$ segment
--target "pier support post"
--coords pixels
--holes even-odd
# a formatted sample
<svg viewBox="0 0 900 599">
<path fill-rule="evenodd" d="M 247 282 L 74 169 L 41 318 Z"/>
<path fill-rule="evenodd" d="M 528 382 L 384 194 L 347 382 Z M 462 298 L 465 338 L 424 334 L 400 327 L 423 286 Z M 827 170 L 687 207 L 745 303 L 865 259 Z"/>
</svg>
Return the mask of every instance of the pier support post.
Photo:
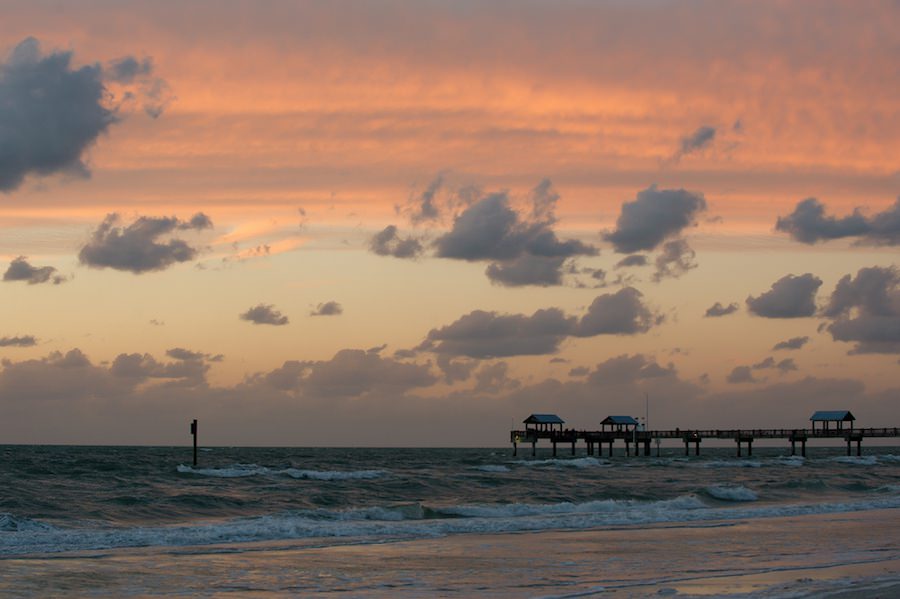
<svg viewBox="0 0 900 599">
<path fill-rule="evenodd" d="M 190 429 L 193 440 L 193 465 L 195 468 L 198 464 L 197 451 L 197 440 L 198 428 L 197 419 L 193 419 L 191 423 Z M 848 456 L 849 454 L 849 444 L 848 446 Z"/>
<path fill-rule="evenodd" d="M 571 455 L 574 456 L 576 455 L 576 440 L 573 436 L 573 438 L 571 442 Z"/>
<path fill-rule="evenodd" d="M 552 456 L 555 457 L 557 456 L 557 444 L 556 440 L 553 440 L 552 443 Z"/>
<path fill-rule="evenodd" d="M 514 442 L 513 445 L 513 457 L 516 457 L 517 455 L 517 443 Z"/>
<path fill-rule="evenodd" d="M 626 456 L 630 457 L 630 445 L 628 439 L 626 438 L 625 440 Z"/>
<path fill-rule="evenodd" d="M 802 440 L 801 443 L 801 454 L 805 459 L 806 455 L 806 440 Z"/>
<path fill-rule="evenodd" d="M 644 456 L 648 458 L 651 454 L 650 444 L 650 440 L 649 438 L 644 441 Z"/>
<path fill-rule="evenodd" d="M 613 455 L 613 440 L 610 440 L 609 443 L 609 457 L 612 457 Z"/>
<path fill-rule="evenodd" d="M 689 441 L 686 437 L 684 441 L 685 447 L 685 456 L 689 456 Z"/>
<path fill-rule="evenodd" d="M 536 440 L 532 441 L 532 457 L 535 457 L 536 455 Z"/>
<path fill-rule="evenodd" d="M 695 456 L 699 456 L 700 454 L 700 440 L 698 437 L 695 441 Z"/>
</svg>

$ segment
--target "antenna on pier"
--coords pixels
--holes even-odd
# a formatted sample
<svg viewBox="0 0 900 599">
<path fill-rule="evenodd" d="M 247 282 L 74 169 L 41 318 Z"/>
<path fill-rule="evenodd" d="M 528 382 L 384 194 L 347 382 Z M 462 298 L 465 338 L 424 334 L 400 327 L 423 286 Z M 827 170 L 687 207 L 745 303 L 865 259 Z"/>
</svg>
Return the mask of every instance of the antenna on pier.
<svg viewBox="0 0 900 599">
<path fill-rule="evenodd" d="M 648 392 L 645 392 L 645 415 L 644 422 L 646 430 L 650 430 L 649 427 L 649 396 Z"/>
</svg>

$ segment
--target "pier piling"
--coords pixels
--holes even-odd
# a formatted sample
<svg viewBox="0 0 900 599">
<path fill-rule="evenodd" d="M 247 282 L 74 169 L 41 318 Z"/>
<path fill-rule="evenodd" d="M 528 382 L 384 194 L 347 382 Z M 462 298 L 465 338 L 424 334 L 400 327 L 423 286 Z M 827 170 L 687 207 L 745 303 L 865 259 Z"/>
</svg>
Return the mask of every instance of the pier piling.
<svg viewBox="0 0 900 599">
<path fill-rule="evenodd" d="M 191 421 L 190 431 L 193 438 L 193 465 L 195 468 L 198 464 L 197 449 L 197 427 L 197 419 L 193 419 L 192 423 Z"/>
</svg>

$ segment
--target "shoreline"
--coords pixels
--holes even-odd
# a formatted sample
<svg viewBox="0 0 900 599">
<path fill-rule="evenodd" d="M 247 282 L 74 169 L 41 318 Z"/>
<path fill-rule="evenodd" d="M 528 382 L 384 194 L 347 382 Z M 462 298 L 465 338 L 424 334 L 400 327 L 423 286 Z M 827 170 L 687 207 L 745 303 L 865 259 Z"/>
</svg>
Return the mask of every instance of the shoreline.
<svg viewBox="0 0 900 599">
<path fill-rule="evenodd" d="M 719 521 L 714 524 L 685 522 L 649 527 L 640 525 L 581 530 L 554 530 L 535 532 L 461 534 L 425 539 L 319 546 L 289 541 L 185 547 L 151 547 L 2 559 L 7 581 L 0 584 L 0 594 L 27 595 L 109 593 L 125 596 L 179 592 L 199 595 L 238 592 L 245 596 L 276 593 L 295 594 L 319 593 L 346 596 L 414 596 L 571 597 L 601 595 L 631 598 L 651 595 L 694 596 L 775 596 L 886 597 L 900 595 L 900 539 L 874 532 L 900 530 L 900 509 L 881 509 L 858 512 Z"/>
</svg>

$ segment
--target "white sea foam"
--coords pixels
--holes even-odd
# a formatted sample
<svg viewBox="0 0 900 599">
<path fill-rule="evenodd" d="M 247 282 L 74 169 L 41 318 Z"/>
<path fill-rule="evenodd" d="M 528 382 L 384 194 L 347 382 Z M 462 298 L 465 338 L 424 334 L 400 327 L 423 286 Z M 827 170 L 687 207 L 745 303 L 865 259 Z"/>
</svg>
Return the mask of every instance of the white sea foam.
<svg viewBox="0 0 900 599">
<path fill-rule="evenodd" d="M 759 461 L 743 459 L 736 459 L 732 460 L 719 460 L 704 462 L 699 462 L 697 466 L 704 468 L 761 468 L 763 464 Z"/>
<path fill-rule="evenodd" d="M 806 458 L 802 456 L 795 456 L 782 456 L 777 458 L 778 465 L 788 466 L 793 467 L 800 467 L 806 464 Z"/>
<path fill-rule="evenodd" d="M 335 480 L 348 480 L 371 479 L 378 478 L 383 476 L 387 473 L 382 470 L 342 471 L 320 471 L 289 468 L 290 469 L 275 471 L 279 474 L 285 474 L 293 478 L 330 481 Z"/>
<path fill-rule="evenodd" d="M 879 459 L 875 456 L 838 456 L 830 458 L 832 461 L 842 463 L 863 466 L 869 466 L 876 465 Z"/>
<path fill-rule="evenodd" d="M 725 501 L 746 502 L 755 501 L 759 498 L 755 492 L 745 487 L 737 485 L 736 486 L 712 485 L 705 488 L 707 494 L 716 499 Z"/>
<path fill-rule="evenodd" d="M 510 468 L 504 465 L 482 465 L 473 467 L 473 469 L 485 472 L 495 473 L 499 473 L 510 472 Z"/>
<path fill-rule="evenodd" d="M 427 507 L 417 504 L 364 508 L 344 511 L 312 510 L 289 512 L 210 523 L 204 522 L 173 526 L 102 528 L 56 528 L 34 521 L 35 526 L 4 531 L 0 535 L 0 555 L 147 546 L 181 546 L 315 538 L 326 544 L 328 539 L 353 537 L 357 542 L 381 542 L 389 538 L 424 538 L 453 534 L 518 532 L 557 529 L 583 529 L 599 527 L 677 522 L 690 523 L 845 512 L 900 507 L 900 494 L 883 495 L 852 503 L 820 503 L 732 507 L 727 509 L 707 506 L 696 496 L 690 495 L 662 501 L 608 500 L 580 503 L 483 505 Z"/>
<path fill-rule="evenodd" d="M 900 462 L 900 456 L 893 454 L 885 454 L 876 456 L 879 462 L 894 463 Z"/>
<path fill-rule="evenodd" d="M 525 466 L 550 466 L 565 467 L 586 468 L 602 466 L 610 466 L 608 462 L 591 457 L 584 457 L 580 458 L 558 459 L 548 459 L 528 461 L 521 461 L 516 463 Z"/>
<path fill-rule="evenodd" d="M 254 464 L 236 464 L 229 467 L 221 468 L 195 468 L 185 465 L 177 465 L 177 471 L 183 473 L 222 478 L 236 478 L 267 475 L 274 476 L 283 475 L 298 479 L 320 480 L 325 481 L 370 479 L 382 477 L 387 472 L 380 470 L 344 471 L 320 471 L 291 468 L 281 469 L 272 469 Z"/>
</svg>

